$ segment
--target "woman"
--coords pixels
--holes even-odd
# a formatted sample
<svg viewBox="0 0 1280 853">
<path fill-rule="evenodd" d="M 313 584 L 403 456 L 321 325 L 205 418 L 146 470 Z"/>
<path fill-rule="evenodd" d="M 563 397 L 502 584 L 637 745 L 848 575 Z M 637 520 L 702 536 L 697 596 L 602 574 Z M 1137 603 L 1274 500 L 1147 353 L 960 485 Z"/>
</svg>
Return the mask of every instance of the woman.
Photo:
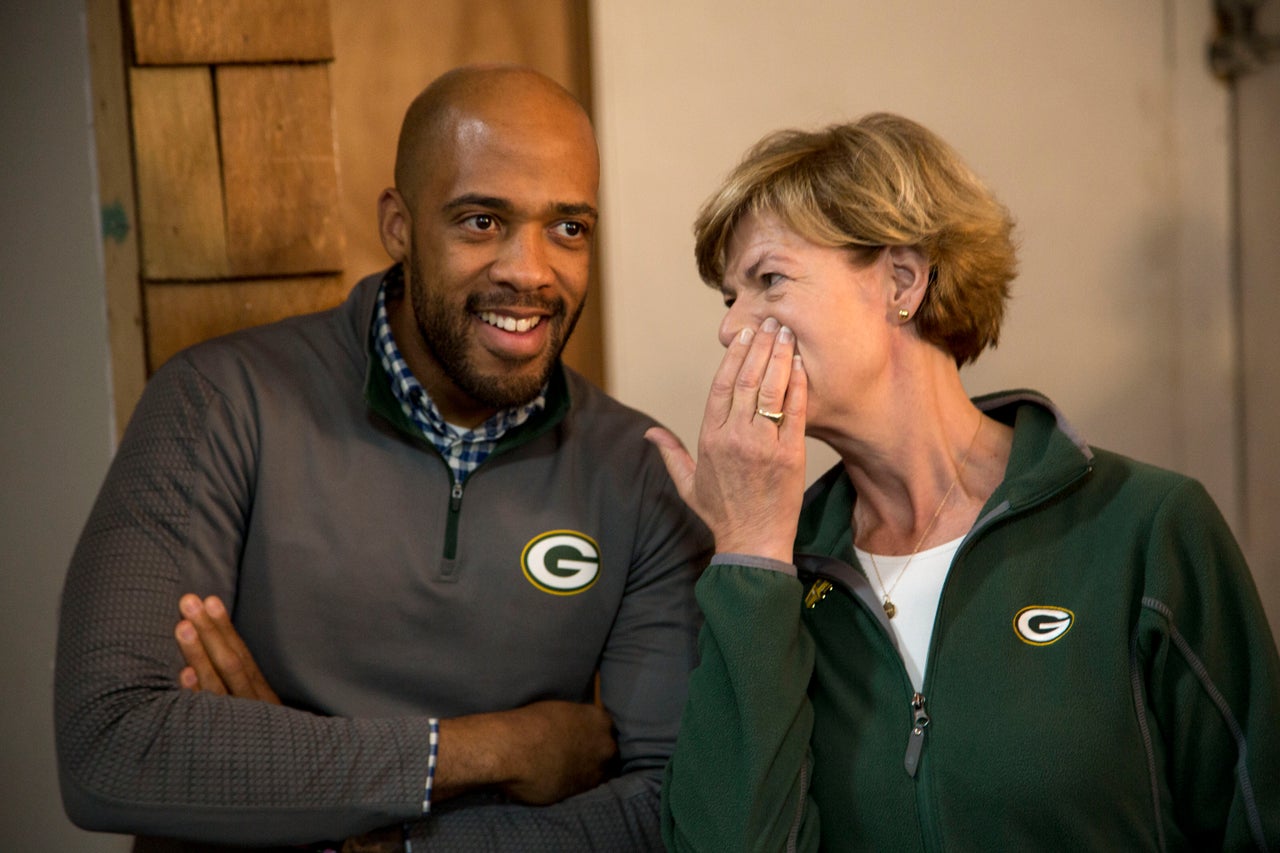
<svg viewBox="0 0 1280 853">
<path fill-rule="evenodd" d="M 968 399 L 958 369 L 996 342 L 1015 262 L 1010 216 L 939 138 L 907 119 L 879 113 L 816 133 L 784 131 L 762 139 L 706 204 L 695 225 L 699 271 L 729 306 L 718 335 L 727 349 L 707 402 L 696 463 L 669 432 L 650 432 L 683 496 L 715 533 L 718 553 L 697 586 L 706 620 L 679 739 L 664 788 L 664 835 L 672 850 L 1190 849 L 1280 847 L 1280 662 L 1247 567 L 1223 519 L 1196 481 L 1084 445 L 1046 398 L 1028 391 Z M 837 450 L 841 462 L 803 494 L 805 434 Z"/>
</svg>

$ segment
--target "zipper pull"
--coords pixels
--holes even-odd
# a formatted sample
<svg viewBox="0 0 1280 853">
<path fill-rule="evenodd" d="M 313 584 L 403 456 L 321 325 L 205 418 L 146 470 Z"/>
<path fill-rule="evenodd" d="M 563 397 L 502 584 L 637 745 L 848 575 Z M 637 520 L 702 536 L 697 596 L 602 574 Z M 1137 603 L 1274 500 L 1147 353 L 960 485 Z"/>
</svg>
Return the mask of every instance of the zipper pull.
<svg viewBox="0 0 1280 853">
<path fill-rule="evenodd" d="M 461 500 L 463 495 L 463 486 L 460 482 L 455 482 L 452 487 L 450 499 L 450 509 L 455 512 L 459 509 Z"/>
<path fill-rule="evenodd" d="M 919 693 L 914 693 L 911 704 L 912 716 L 912 726 L 907 747 L 904 763 L 907 774 L 914 778 L 917 771 L 924 742 L 925 729 L 929 725 L 930 719 L 925 707 L 925 697 Z"/>
</svg>

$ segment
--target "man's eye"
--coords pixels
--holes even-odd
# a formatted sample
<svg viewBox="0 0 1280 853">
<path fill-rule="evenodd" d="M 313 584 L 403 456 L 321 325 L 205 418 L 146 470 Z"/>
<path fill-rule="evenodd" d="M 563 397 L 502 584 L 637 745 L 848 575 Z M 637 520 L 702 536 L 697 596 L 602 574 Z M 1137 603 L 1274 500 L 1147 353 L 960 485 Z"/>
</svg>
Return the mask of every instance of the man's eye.
<svg viewBox="0 0 1280 853">
<path fill-rule="evenodd" d="M 566 221 L 558 224 L 557 228 L 563 236 L 574 238 L 584 236 L 587 232 L 586 226 L 583 223 L 575 221 Z"/>
<path fill-rule="evenodd" d="M 466 223 L 478 230 L 485 231 L 489 230 L 495 226 L 495 222 L 494 217 L 488 214 L 477 214 L 467 218 Z"/>
</svg>

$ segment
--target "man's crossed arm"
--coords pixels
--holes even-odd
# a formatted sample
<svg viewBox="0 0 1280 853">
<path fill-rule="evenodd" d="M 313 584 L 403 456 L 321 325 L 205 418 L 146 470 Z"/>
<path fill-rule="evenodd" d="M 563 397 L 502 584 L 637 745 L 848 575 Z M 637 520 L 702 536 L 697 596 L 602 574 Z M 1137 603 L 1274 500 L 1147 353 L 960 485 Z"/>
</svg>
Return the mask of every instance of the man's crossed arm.
<svg viewBox="0 0 1280 853">
<path fill-rule="evenodd" d="M 549 700 L 513 709 L 440 720 L 438 753 L 431 798 L 434 803 L 481 788 L 496 788 L 514 801 L 534 805 L 552 804 L 602 783 L 607 764 L 617 753 L 610 717 L 599 705 Z M 175 627 L 175 636 L 187 664 L 177 678 L 185 689 L 245 698 L 278 705 L 282 703 L 261 672 L 218 596 L 203 599 L 188 593 L 178 603 L 183 618 Z"/>
</svg>

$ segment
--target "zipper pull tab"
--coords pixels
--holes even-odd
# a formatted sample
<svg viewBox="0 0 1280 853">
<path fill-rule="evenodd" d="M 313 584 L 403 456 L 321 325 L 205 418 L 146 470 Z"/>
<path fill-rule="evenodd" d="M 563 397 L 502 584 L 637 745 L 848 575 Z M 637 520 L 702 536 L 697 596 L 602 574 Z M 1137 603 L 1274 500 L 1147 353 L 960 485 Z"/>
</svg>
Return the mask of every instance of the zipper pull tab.
<svg viewBox="0 0 1280 853">
<path fill-rule="evenodd" d="M 463 493 L 463 487 L 461 483 L 455 482 L 452 487 L 450 499 L 450 510 L 456 512 L 459 508 Z"/>
<path fill-rule="evenodd" d="M 907 774 L 914 778 L 918 769 L 920 758 L 924 743 L 925 728 L 929 725 L 930 719 L 925 707 L 925 697 L 919 693 L 915 693 L 911 702 L 912 718 L 912 726 L 908 742 L 904 763 Z"/>
</svg>

